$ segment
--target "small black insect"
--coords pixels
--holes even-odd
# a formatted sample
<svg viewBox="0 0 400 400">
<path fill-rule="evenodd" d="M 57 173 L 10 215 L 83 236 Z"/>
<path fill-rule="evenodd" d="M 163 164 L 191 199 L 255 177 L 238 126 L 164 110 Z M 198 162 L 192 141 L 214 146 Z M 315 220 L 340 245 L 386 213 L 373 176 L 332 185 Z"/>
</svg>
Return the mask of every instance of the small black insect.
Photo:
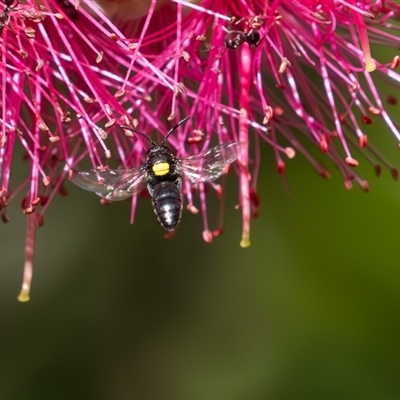
<svg viewBox="0 0 400 400">
<path fill-rule="evenodd" d="M 78 19 L 79 15 L 79 13 L 78 11 L 72 3 L 68 0 L 56 0 L 57 3 L 64 12 L 69 18 L 70 20 L 74 22 Z"/>
<path fill-rule="evenodd" d="M 14 10 L 15 6 L 13 6 L 14 0 L 2 0 L 2 1 L 5 5 L 6 6 L 0 14 L 0 35 L 1 35 L 3 31 L 5 26 L 10 22 L 10 13 Z"/>
<path fill-rule="evenodd" d="M 236 49 L 240 47 L 243 43 L 248 43 L 250 47 L 256 46 L 260 40 L 260 33 L 254 30 L 251 30 L 247 32 L 233 30 L 235 31 L 229 31 L 228 29 L 227 33 L 231 36 L 232 34 L 236 34 L 237 35 L 233 38 L 229 38 L 231 37 L 225 39 L 224 42 L 227 48 L 232 49 Z"/>
<path fill-rule="evenodd" d="M 250 47 L 255 47 L 259 44 L 261 36 L 259 32 L 263 25 L 265 20 L 264 16 L 260 15 L 251 16 L 245 17 L 238 19 L 234 15 L 228 23 L 230 26 L 234 25 L 237 29 L 229 29 L 225 27 L 222 27 L 224 31 L 229 35 L 224 41 L 226 47 L 230 49 L 237 49 L 246 42 Z"/>
<path fill-rule="evenodd" d="M 126 126 L 120 127 L 139 134 L 151 143 L 152 147 L 148 150 L 145 164 L 136 168 L 117 170 L 92 170 L 85 172 L 80 172 L 72 175 L 71 181 L 83 189 L 94 192 L 102 198 L 113 201 L 125 199 L 139 193 L 146 185 L 152 199 L 153 208 L 158 221 L 167 231 L 175 230 L 182 216 L 182 182 L 183 176 L 187 177 L 192 184 L 215 180 L 223 174 L 227 166 L 237 159 L 240 147 L 239 142 L 228 142 L 214 147 L 202 153 L 182 158 L 176 158 L 173 154 L 171 149 L 165 145 L 171 133 L 191 117 L 187 117 L 170 129 L 159 146 L 146 134 L 134 128 Z"/>
</svg>

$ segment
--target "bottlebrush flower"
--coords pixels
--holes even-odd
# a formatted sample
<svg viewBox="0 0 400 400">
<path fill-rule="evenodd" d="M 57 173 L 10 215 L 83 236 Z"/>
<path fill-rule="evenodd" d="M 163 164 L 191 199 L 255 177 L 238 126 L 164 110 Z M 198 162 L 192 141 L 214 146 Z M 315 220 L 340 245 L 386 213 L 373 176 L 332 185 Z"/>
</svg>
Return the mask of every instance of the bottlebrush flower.
<svg viewBox="0 0 400 400">
<path fill-rule="evenodd" d="M 398 55 L 391 60 L 376 60 L 369 46 L 399 48 L 398 21 L 400 6 L 393 0 L 270 0 L 203 0 L 195 4 L 181 0 L 137 2 L 99 2 L 102 10 L 93 2 L 82 3 L 66 0 L 21 1 L 3 0 L 0 17 L 1 49 L 0 211 L 3 221 L 8 222 L 7 207 L 8 203 L 22 193 L 22 210 L 27 216 L 26 256 L 23 284 L 19 301 L 29 301 L 36 229 L 44 223 L 43 215 L 55 194 L 66 194 L 64 182 L 73 169 L 78 169 L 81 161 L 88 158 L 94 168 L 106 168 L 108 158 L 113 158 L 124 168 L 136 167 L 144 163 L 147 143 L 119 125 L 132 125 L 149 134 L 155 130 L 161 138 L 177 120 L 190 116 L 190 121 L 171 137 L 169 143 L 179 158 L 207 150 L 215 142 L 237 141 L 241 143 L 239 159 L 234 166 L 239 178 L 239 202 L 243 222 L 241 247 L 250 246 L 250 219 L 258 213 L 257 181 L 260 162 L 260 146 L 264 141 L 274 149 L 278 174 L 284 174 L 285 162 L 299 152 L 306 156 L 321 176 L 329 178 L 329 172 L 304 144 L 304 138 L 331 158 L 343 175 L 346 188 L 350 189 L 355 181 L 367 192 L 368 184 L 355 171 L 359 161 L 352 155 L 355 150 L 373 164 L 378 175 L 384 164 L 397 180 L 397 172 L 368 142 L 364 127 L 381 118 L 396 139 L 400 139 L 398 128 L 385 107 L 385 100 L 390 104 L 398 103 L 395 95 L 383 100 L 376 82 L 388 82 L 393 91 L 399 88 Z M 222 226 L 212 229 L 208 225 L 206 193 L 203 183 L 195 189 L 185 180 L 184 191 L 188 209 L 193 212 L 201 211 L 204 223 L 203 238 L 209 242 L 222 231 Z M 13 182 L 11 165 L 21 152 L 31 168 L 24 182 Z M 135 219 L 136 197 L 132 197 L 131 222 Z M 223 192 L 222 185 L 212 184 L 218 195 Z"/>
</svg>

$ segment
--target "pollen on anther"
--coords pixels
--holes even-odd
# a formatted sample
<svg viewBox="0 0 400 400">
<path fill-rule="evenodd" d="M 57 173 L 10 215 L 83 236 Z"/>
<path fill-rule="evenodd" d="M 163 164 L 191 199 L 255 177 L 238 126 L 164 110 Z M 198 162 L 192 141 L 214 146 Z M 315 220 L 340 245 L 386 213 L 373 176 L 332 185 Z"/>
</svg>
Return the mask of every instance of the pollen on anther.
<svg viewBox="0 0 400 400">
<path fill-rule="evenodd" d="M 381 114 L 381 110 L 378 108 L 372 106 L 371 105 L 368 109 L 370 113 L 375 115 L 379 115 Z"/>
<path fill-rule="evenodd" d="M 368 61 L 365 67 L 365 68 L 367 72 L 371 72 L 375 71 L 376 67 L 376 64 L 372 61 Z"/>
<path fill-rule="evenodd" d="M 101 128 L 99 128 L 98 131 L 99 135 L 101 139 L 106 140 L 107 138 L 107 133 Z"/>
<path fill-rule="evenodd" d="M 190 58 L 190 54 L 188 52 L 184 51 L 182 52 L 182 56 L 186 62 L 189 62 Z"/>
<path fill-rule="evenodd" d="M 30 299 L 29 293 L 30 291 L 30 287 L 26 285 L 23 285 L 22 289 L 20 293 L 17 298 L 18 301 L 23 302 L 28 302 Z"/>
<path fill-rule="evenodd" d="M 96 63 L 100 63 L 102 61 L 104 53 L 103 51 L 100 51 L 97 56 L 96 61 Z"/>
<path fill-rule="evenodd" d="M 38 124 L 38 128 L 41 130 L 45 132 L 49 132 L 49 128 L 48 127 L 45 123 L 42 122 Z"/>
<path fill-rule="evenodd" d="M 97 99 L 90 97 L 86 97 L 82 99 L 86 102 L 86 103 L 91 104 L 97 103 Z"/>
<path fill-rule="evenodd" d="M 296 153 L 296 152 L 293 148 L 289 147 L 286 147 L 285 150 L 285 152 L 287 156 L 289 159 L 293 159 L 295 157 Z"/>
<path fill-rule="evenodd" d="M 351 157 L 346 157 L 345 160 L 346 164 L 352 167 L 357 167 L 359 164 L 359 162 L 355 159 Z"/>
<path fill-rule="evenodd" d="M 58 136 L 51 136 L 50 138 L 49 136 L 49 141 L 52 143 L 56 143 L 60 141 L 60 137 Z"/>
<path fill-rule="evenodd" d="M 319 144 L 320 148 L 323 153 L 327 153 L 328 149 L 328 143 L 326 139 L 324 138 L 321 140 L 320 140 Z"/>
<path fill-rule="evenodd" d="M 192 204 L 190 202 L 187 206 L 187 208 L 190 212 L 194 214 L 198 214 L 199 213 L 199 209 Z"/>
<path fill-rule="evenodd" d="M 189 144 L 193 144 L 193 145 L 201 143 L 203 141 L 203 137 L 199 136 L 192 136 L 194 137 L 190 137 L 187 139 L 187 143 Z"/>
<path fill-rule="evenodd" d="M 134 137 L 134 135 L 132 131 L 125 129 L 124 128 L 124 132 L 125 136 L 130 137 Z"/>
<path fill-rule="evenodd" d="M 112 111 L 111 106 L 109 104 L 105 104 L 105 106 L 104 104 L 105 110 L 107 114 L 107 115 L 111 116 L 113 112 Z"/>
<path fill-rule="evenodd" d="M 117 91 L 114 95 L 114 97 L 118 99 L 124 96 L 125 92 L 125 90 L 123 89 L 121 89 Z"/>
<path fill-rule="evenodd" d="M 286 70 L 287 68 L 291 66 L 291 64 L 289 60 L 285 57 L 283 59 L 282 57 L 281 63 L 279 67 L 278 73 L 283 74 Z"/>
<path fill-rule="evenodd" d="M 364 134 L 359 137 L 359 145 L 361 148 L 366 147 L 368 143 L 368 139 L 367 135 Z"/>
<path fill-rule="evenodd" d="M 204 137 L 204 132 L 202 130 L 198 129 L 194 129 L 193 132 L 194 135 Z"/>
<path fill-rule="evenodd" d="M 250 247 L 251 243 L 250 239 L 248 238 L 250 237 L 243 237 L 241 241 L 240 242 L 240 247 L 245 248 L 246 248 Z"/>
<path fill-rule="evenodd" d="M 204 230 L 202 234 L 203 238 L 203 240 L 207 243 L 211 243 L 213 240 L 213 235 L 211 231 L 209 230 Z"/>
<path fill-rule="evenodd" d="M 39 59 L 35 68 L 36 71 L 38 71 L 42 68 L 44 64 L 43 60 Z"/>
<path fill-rule="evenodd" d="M 370 191 L 370 187 L 368 181 L 365 180 L 360 183 L 360 184 L 363 191 L 367 193 Z"/>
<path fill-rule="evenodd" d="M 41 200 L 41 198 L 39 197 L 35 198 L 31 203 L 34 207 L 35 206 L 39 204 Z"/>
<path fill-rule="evenodd" d="M 393 59 L 391 64 L 390 67 L 391 69 L 395 69 L 399 66 L 400 62 L 400 58 L 397 54 Z"/>
<path fill-rule="evenodd" d="M 114 125 L 116 121 L 115 119 L 113 119 L 109 120 L 105 125 L 104 124 L 105 128 L 109 128 L 113 126 Z"/>
<path fill-rule="evenodd" d="M 351 179 L 345 179 L 344 183 L 345 187 L 347 190 L 351 190 L 353 188 L 353 184 Z"/>
<path fill-rule="evenodd" d="M 25 29 L 25 33 L 27 37 L 32 39 L 35 38 L 35 30 L 33 28 L 29 27 Z"/>
</svg>

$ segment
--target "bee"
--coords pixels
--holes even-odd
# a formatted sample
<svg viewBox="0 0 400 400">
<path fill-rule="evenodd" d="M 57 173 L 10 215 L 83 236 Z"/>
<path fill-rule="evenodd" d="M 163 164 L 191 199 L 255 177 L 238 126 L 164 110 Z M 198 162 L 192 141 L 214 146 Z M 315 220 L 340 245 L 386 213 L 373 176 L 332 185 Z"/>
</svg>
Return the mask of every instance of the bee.
<svg viewBox="0 0 400 400">
<path fill-rule="evenodd" d="M 72 175 L 71 181 L 82 189 L 94 192 L 103 199 L 114 201 L 126 199 L 137 194 L 146 186 L 152 200 L 153 209 L 157 219 L 161 226 L 169 231 L 175 230 L 180 221 L 182 213 L 182 181 L 184 176 L 193 184 L 215 180 L 223 174 L 228 166 L 238 158 L 240 146 L 238 142 L 227 142 L 214 147 L 202 153 L 182 158 L 175 157 L 172 151 L 166 144 L 169 137 L 178 127 L 187 121 L 191 117 L 186 117 L 168 131 L 162 142 L 159 146 L 146 134 L 134 128 L 122 125 L 121 128 L 135 132 L 147 140 L 152 146 L 147 152 L 145 164 L 135 168 L 114 170 L 99 170 L 93 169 L 89 171 L 79 172 Z"/>
</svg>

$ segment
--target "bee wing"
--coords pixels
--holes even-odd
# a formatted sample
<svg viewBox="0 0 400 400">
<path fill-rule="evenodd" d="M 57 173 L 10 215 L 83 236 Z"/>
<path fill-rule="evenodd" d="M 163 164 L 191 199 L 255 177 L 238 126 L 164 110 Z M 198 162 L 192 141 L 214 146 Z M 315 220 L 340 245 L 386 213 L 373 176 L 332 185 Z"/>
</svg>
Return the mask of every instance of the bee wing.
<svg viewBox="0 0 400 400">
<path fill-rule="evenodd" d="M 106 171 L 94 170 L 74 173 L 70 179 L 75 184 L 85 190 L 87 190 L 95 193 L 102 198 L 114 201 L 123 200 L 136 194 L 142 190 L 146 181 L 146 171 L 143 166 L 138 168 L 117 170 L 104 170 Z"/>
<path fill-rule="evenodd" d="M 240 143 L 236 142 L 228 142 L 214 147 L 202 153 L 187 157 L 178 160 L 178 168 L 192 183 L 196 183 L 215 180 L 225 172 L 226 167 L 238 158 L 240 147 Z"/>
</svg>

